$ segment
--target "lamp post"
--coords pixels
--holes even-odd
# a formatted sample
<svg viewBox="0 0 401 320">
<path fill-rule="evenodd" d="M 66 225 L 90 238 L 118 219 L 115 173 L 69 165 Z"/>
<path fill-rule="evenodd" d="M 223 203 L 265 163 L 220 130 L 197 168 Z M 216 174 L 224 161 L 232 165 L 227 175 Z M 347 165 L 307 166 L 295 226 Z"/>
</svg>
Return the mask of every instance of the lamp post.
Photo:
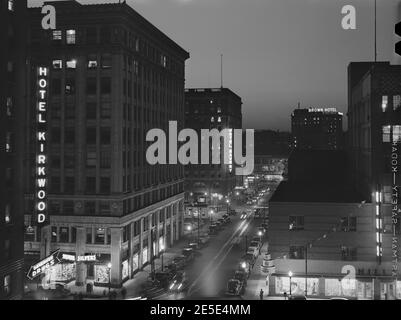
<svg viewBox="0 0 401 320">
<path fill-rule="evenodd" d="M 289 274 L 289 278 L 290 292 L 290 297 L 292 294 L 292 287 L 291 282 L 293 273 L 291 272 L 293 271 L 289 271 L 288 276 Z"/>
<path fill-rule="evenodd" d="M 108 286 L 109 288 L 108 293 L 109 291 L 109 295 L 110 297 L 111 282 L 111 270 L 112 264 L 109 262 L 107 266 L 109 275 L 109 286 Z"/>
<path fill-rule="evenodd" d="M 226 200 L 227 206 L 227 215 L 229 213 L 230 205 L 230 200 L 228 199 Z"/>
</svg>

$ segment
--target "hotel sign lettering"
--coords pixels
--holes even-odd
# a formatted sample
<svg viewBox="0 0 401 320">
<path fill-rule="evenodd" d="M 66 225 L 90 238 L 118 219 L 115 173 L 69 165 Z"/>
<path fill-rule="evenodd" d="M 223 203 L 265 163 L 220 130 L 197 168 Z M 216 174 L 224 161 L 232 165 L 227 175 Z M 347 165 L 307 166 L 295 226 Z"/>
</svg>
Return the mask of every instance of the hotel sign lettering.
<svg viewBox="0 0 401 320">
<path fill-rule="evenodd" d="M 397 141 L 393 141 L 391 149 L 391 163 L 392 185 L 392 239 L 392 276 L 397 278 L 398 270 L 398 254 L 399 240 L 398 238 L 399 218 L 398 214 L 400 210 L 398 196 L 399 198 L 399 187 L 397 181 L 397 177 L 399 174 L 399 157 L 398 159 L 399 151 L 399 146 Z"/>
<path fill-rule="evenodd" d="M 36 146 L 37 144 L 36 153 L 36 191 L 35 195 L 36 215 L 36 224 L 43 225 L 48 222 L 47 199 L 47 153 L 47 117 L 48 81 L 48 68 L 44 67 L 39 67 L 37 71 L 37 92 L 36 115 Z"/>
</svg>

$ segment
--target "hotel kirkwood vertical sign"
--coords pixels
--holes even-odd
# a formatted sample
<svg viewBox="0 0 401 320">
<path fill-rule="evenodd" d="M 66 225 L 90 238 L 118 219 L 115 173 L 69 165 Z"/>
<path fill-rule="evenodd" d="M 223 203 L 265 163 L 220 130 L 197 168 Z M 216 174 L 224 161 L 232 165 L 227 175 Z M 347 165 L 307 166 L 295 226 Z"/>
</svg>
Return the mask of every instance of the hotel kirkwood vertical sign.
<svg viewBox="0 0 401 320">
<path fill-rule="evenodd" d="M 37 72 L 37 91 L 36 114 L 36 189 L 35 196 L 36 218 L 36 224 L 43 225 L 48 222 L 47 201 L 47 122 L 48 94 L 49 74 L 48 76 L 49 70 L 47 67 L 38 67 Z"/>
</svg>

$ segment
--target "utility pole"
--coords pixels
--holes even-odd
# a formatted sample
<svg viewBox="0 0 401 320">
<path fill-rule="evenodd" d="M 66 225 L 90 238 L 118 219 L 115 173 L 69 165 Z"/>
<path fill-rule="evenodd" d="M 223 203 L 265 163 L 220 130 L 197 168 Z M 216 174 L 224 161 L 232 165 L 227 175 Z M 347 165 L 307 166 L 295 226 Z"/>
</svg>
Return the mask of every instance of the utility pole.
<svg viewBox="0 0 401 320">
<path fill-rule="evenodd" d="M 374 61 L 377 62 L 377 0 L 374 0 Z"/>
</svg>

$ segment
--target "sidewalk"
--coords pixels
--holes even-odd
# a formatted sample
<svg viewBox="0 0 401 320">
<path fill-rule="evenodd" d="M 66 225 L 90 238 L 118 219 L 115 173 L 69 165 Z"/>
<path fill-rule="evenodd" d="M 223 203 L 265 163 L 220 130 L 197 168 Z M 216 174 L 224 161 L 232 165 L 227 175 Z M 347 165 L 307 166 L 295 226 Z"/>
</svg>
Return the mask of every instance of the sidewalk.
<svg viewBox="0 0 401 320">
<path fill-rule="evenodd" d="M 280 297 L 268 297 L 268 289 L 266 285 L 266 275 L 261 272 L 260 269 L 263 261 L 264 255 L 267 251 L 268 247 L 268 243 L 266 241 L 261 248 L 261 254 L 257 258 L 254 266 L 248 279 L 245 294 L 242 296 L 244 300 L 260 300 L 260 290 L 262 289 L 264 292 L 264 299 L 274 298 L 283 299 Z"/>
<path fill-rule="evenodd" d="M 135 298 L 140 297 L 143 290 L 143 286 L 147 281 L 151 272 L 152 265 L 150 263 L 135 274 L 132 279 L 127 280 L 123 285 L 127 291 L 126 298 Z M 191 232 L 184 232 L 183 237 L 178 241 L 171 248 L 167 248 L 163 255 L 163 264 L 165 268 L 177 255 L 178 257 L 181 253 L 182 249 L 186 247 L 191 239 Z M 99 287 L 93 286 L 93 294 L 89 297 L 85 297 L 85 299 L 108 299 L 108 295 L 109 289 L 104 287 Z M 82 286 L 80 287 L 75 285 L 75 281 L 68 283 L 66 287 L 73 294 L 80 294 L 86 295 L 86 286 Z M 154 264 L 155 270 L 161 270 L 162 261 L 161 256 L 154 259 Z M 200 231 L 203 232 L 208 230 L 209 223 L 206 223 L 200 226 Z M 111 288 L 111 292 L 115 291 L 119 294 L 118 299 L 122 298 L 120 294 L 122 288 L 117 289 Z M 192 232 L 193 237 L 197 237 L 197 227 Z"/>
</svg>

